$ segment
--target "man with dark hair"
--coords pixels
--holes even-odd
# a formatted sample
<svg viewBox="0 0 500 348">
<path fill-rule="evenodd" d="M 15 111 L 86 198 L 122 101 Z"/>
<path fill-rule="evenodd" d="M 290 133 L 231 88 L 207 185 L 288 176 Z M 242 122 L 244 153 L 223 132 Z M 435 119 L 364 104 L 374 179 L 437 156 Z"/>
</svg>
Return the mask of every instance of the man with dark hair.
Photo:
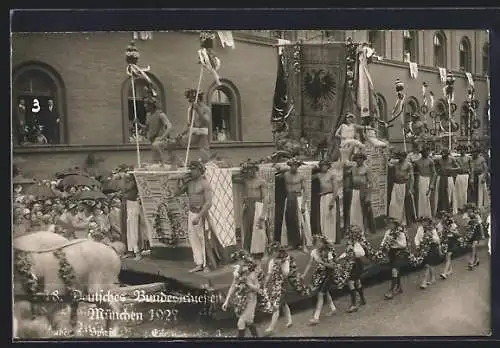
<svg viewBox="0 0 500 348">
<path fill-rule="evenodd" d="M 456 148 L 460 155 L 456 160 L 459 167 L 455 181 L 455 194 L 453 198 L 453 210 L 454 214 L 458 213 L 458 210 L 462 210 L 467 203 L 467 198 L 468 184 L 471 171 L 471 159 L 466 154 L 467 150 L 467 146 L 463 145 L 460 145 Z"/>
<path fill-rule="evenodd" d="M 147 117 L 146 121 L 147 125 L 147 137 L 150 141 L 152 145 L 152 161 L 163 166 L 164 162 L 163 149 L 166 148 L 169 156 L 169 163 L 174 166 L 177 164 L 177 159 L 174 154 L 173 151 L 175 147 L 175 141 L 169 137 L 172 129 L 172 125 L 164 112 L 159 108 L 158 101 L 156 96 L 147 96 L 144 100 L 144 106 L 147 113 Z"/>
<path fill-rule="evenodd" d="M 435 196 L 434 200 L 435 205 L 434 209 L 438 211 L 444 211 L 451 212 L 455 188 L 454 181 L 454 177 L 460 168 L 457 164 L 455 160 L 450 157 L 450 153 L 448 149 L 444 149 L 441 153 L 441 159 L 437 163 L 436 169 L 437 173 L 437 178 L 435 188 Z"/>
<path fill-rule="evenodd" d="M 472 168 L 471 174 L 469 178 L 469 202 L 475 204 L 479 208 L 483 208 L 485 204 L 488 194 L 487 186 L 488 168 L 485 158 L 481 155 L 481 151 L 479 148 L 475 148 L 472 153 L 471 170 Z"/>
<path fill-rule="evenodd" d="M 185 96 L 191 104 L 188 119 L 188 133 L 192 123 L 193 127 L 191 130 L 191 144 L 197 144 L 200 149 L 202 160 L 207 163 L 211 158 L 210 147 L 210 138 L 209 136 L 211 124 L 211 109 L 203 101 L 203 93 L 198 93 L 198 97 L 196 101 L 196 90 L 192 89 L 186 91 Z"/>
<path fill-rule="evenodd" d="M 414 180 L 412 164 L 408 160 L 408 156 L 406 152 L 401 152 L 396 154 L 395 158 L 396 162 L 389 161 L 389 166 L 394 167 L 394 179 L 389 206 L 389 217 L 394 219 L 403 225 L 407 225 L 407 215 L 405 209 L 406 198 L 409 197 L 413 200 Z M 412 200 L 411 204 L 415 204 Z"/>
<path fill-rule="evenodd" d="M 421 151 L 421 158 L 414 162 L 415 177 L 417 194 L 416 195 L 416 208 L 418 217 L 425 217 L 430 218 L 432 217 L 432 213 L 430 196 L 434 188 L 434 181 L 436 177 L 434 162 L 429 156 L 430 149 L 426 146 L 424 146 Z"/>
</svg>

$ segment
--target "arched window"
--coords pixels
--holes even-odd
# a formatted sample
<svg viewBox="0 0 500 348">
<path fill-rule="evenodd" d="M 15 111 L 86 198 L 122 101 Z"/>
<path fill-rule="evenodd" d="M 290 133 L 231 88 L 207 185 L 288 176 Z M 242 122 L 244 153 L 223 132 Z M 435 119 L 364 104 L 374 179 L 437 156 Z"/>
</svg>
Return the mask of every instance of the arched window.
<svg viewBox="0 0 500 348">
<path fill-rule="evenodd" d="M 444 33 L 440 31 L 435 33 L 433 40 L 434 54 L 434 66 L 437 67 L 446 67 L 446 37 Z"/>
<path fill-rule="evenodd" d="M 382 95 L 377 93 L 375 96 L 376 98 L 376 102 L 377 106 L 378 116 L 381 121 L 388 121 L 387 104 L 385 99 Z M 379 135 L 382 137 L 387 139 L 389 135 L 388 133 L 388 129 L 386 128 L 379 128 L 380 130 Z"/>
<path fill-rule="evenodd" d="M 148 85 L 144 79 L 134 79 L 136 109 L 134 112 L 134 95 L 132 89 L 131 79 L 129 78 L 123 83 L 122 94 L 123 126 L 124 142 L 129 143 L 127 142 L 135 143 L 135 126 L 134 124 L 135 112 L 137 112 L 139 139 L 140 142 L 146 142 L 146 111 L 144 107 L 145 87 Z M 158 94 L 157 98 L 158 98 L 160 108 L 165 112 L 165 95 L 163 87 L 159 80 L 152 73 L 147 73 L 152 82 L 154 88 Z"/>
<path fill-rule="evenodd" d="M 403 30 L 403 62 L 418 62 L 418 32 L 415 30 Z"/>
<path fill-rule="evenodd" d="M 223 142 L 226 141 L 241 141 L 241 132 L 240 125 L 241 121 L 240 108 L 240 96 L 234 84 L 228 80 L 222 78 L 220 86 L 214 84 L 209 89 L 207 96 L 207 100 L 211 108 L 212 116 L 212 123 L 211 136 L 213 141 Z"/>
<path fill-rule="evenodd" d="M 488 75 L 489 71 L 489 44 L 488 42 L 484 44 L 482 51 L 482 70 L 484 75 Z"/>
<path fill-rule="evenodd" d="M 467 72 L 471 72 L 472 67 L 472 63 L 471 46 L 470 41 L 467 37 L 463 37 L 460 42 L 459 47 L 459 66 L 460 70 Z"/>
<path fill-rule="evenodd" d="M 65 93 L 63 81 L 58 73 L 50 66 L 46 64 L 37 62 L 29 62 L 13 70 L 12 88 L 13 104 L 12 112 L 13 130 L 13 139 L 15 145 L 31 145 L 60 144 L 65 142 Z"/>
<path fill-rule="evenodd" d="M 377 55 L 384 56 L 385 54 L 385 40 L 384 31 L 378 30 L 372 30 L 368 31 L 368 40 L 371 44 Z"/>
</svg>

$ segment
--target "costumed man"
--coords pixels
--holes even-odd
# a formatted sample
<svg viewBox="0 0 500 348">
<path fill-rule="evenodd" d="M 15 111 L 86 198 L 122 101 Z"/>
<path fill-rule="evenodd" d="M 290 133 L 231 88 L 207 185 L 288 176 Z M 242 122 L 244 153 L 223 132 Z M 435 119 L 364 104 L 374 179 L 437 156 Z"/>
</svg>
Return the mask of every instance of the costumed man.
<svg viewBox="0 0 500 348">
<path fill-rule="evenodd" d="M 312 266 L 316 265 L 315 273 L 313 274 L 312 283 L 312 288 L 318 290 L 316 306 L 313 316 L 310 320 L 310 325 L 317 325 L 319 322 L 320 316 L 324 303 L 325 296 L 330 310 L 327 315 L 330 316 L 336 313 L 336 308 L 332 297 L 333 287 L 337 285 L 335 283 L 336 261 L 337 257 L 333 245 L 325 236 L 319 235 L 315 235 L 315 248 L 311 251 L 309 261 L 301 277 L 306 278 Z"/>
<path fill-rule="evenodd" d="M 338 259 L 349 257 L 355 261 L 349 276 L 347 285 L 348 285 L 351 301 L 351 305 L 346 312 L 351 313 L 356 312 L 359 308 L 357 304 L 357 296 L 356 291 L 360 297 L 360 305 L 362 306 L 366 305 L 366 299 L 365 299 L 361 281 L 361 277 L 364 270 L 364 266 L 362 258 L 366 255 L 365 249 L 367 249 L 367 242 L 363 232 L 360 227 L 351 225 L 348 231 L 347 246 L 346 250 Z"/>
<path fill-rule="evenodd" d="M 175 140 L 170 138 L 170 134 L 172 130 L 172 124 L 165 114 L 159 107 L 159 103 L 157 97 L 152 95 L 150 95 L 144 98 L 144 106 L 147 113 L 146 123 L 147 125 L 147 136 L 152 145 L 152 160 L 155 164 L 159 164 L 160 166 L 164 166 L 164 159 L 163 150 L 166 149 L 168 154 L 170 164 L 175 167 L 177 164 L 177 159 L 172 151 L 175 149 Z"/>
<path fill-rule="evenodd" d="M 259 168 L 257 164 L 249 160 L 241 164 L 241 174 L 244 180 L 244 189 L 242 225 L 243 235 L 243 249 L 253 254 L 264 254 L 267 243 L 267 238 L 265 222 L 266 220 L 268 191 L 266 182 L 257 176 Z"/>
<path fill-rule="evenodd" d="M 298 168 L 305 163 L 293 158 L 287 162 L 289 169 L 284 168 L 280 168 L 277 163 L 275 166 L 279 173 L 283 175 L 286 187 L 285 210 L 281 222 L 281 235 L 276 236 L 277 240 L 283 245 L 287 245 L 293 248 L 302 248 L 307 253 L 307 247 L 312 246 L 312 239 L 309 216 L 307 210 L 306 204 L 307 200 L 306 197 L 307 193 L 304 176 L 298 172 Z"/>
<path fill-rule="evenodd" d="M 434 211 L 452 211 L 453 205 L 453 200 L 455 188 L 454 177 L 457 172 L 460 168 L 457 164 L 455 160 L 450 157 L 450 153 L 448 149 L 444 149 L 441 153 L 441 159 L 437 161 L 437 176 L 434 199 Z"/>
<path fill-rule="evenodd" d="M 134 175 L 131 173 L 127 173 L 124 179 L 123 196 L 126 203 L 126 243 L 128 252 L 134 255 L 137 261 L 141 258 L 139 245 L 140 233 L 140 219 L 141 215 L 140 210 L 141 210 L 137 185 Z"/>
<path fill-rule="evenodd" d="M 243 257 L 240 263 L 236 265 L 233 274 L 233 280 L 221 309 L 226 311 L 232 299 L 235 305 L 234 309 L 238 319 L 237 325 L 238 331 L 238 337 L 244 337 L 248 328 L 253 337 L 258 337 L 258 332 L 254 322 L 255 313 L 258 302 L 258 294 L 262 293 L 259 282 L 258 275 L 258 267 L 254 260 L 249 257 Z"/>
<path fill-rule="evenodd" d="M 359 152 L 365 148 L 365 146 L 360 140 L 356 139 L 356 135 L 359 130 L 372 129 L 371 127 L 363 126 L 354 123 L 354 115 L 351 113 L 347 113 L 345 116 L 345 121 L 340 126 L 335 133 L 336 137 L 340 138 L 340 147 L 341 161 L 345 162 L 350 160 L 353 153 Z"/>
<path fill-rule="evenodd" d="M 201 153 L 201 158 L 205 163 L 212 159 L 212 155 L 210 151 L 210 139 L 209 135 L 211 126 L 211 108 L 203 102 L 203 93 L 198 93 L 198 100 L 196 100 L 196 89 L 190 89 L 185 92 L 185 96 L 191 105 L 188 111 L 188 117 L 187 130 L 182 133 L 182 135 L 188 134 L 192 123 L 193 127 L 191 130 L 191 144 L 198 145 Z"/>
<path fill-rule="evenodd" d="M 401 282 L 401 276 L 400 272 L 401 268 L 407 264 L 407 236 L 405 227 L 401 224 L 399 220 L 391 217 L 388 217 L 388 228 L 381 243 L 381 250 L 387 250 L 392 278 L 390 291 L 383 296 L 388 300 L 393 299 L 394 296 L 403 292 Z"/>
<path fill-rule="evenodd" d="M 414 171 L 416 184 L 417 194 L 416 193 L 417 200 L 416 204 L 417 216 L 421 218 L 425 217 L 432 218 L 431 200 L 430 198 L 435 185 L 434 181 L 436 178 L 436 172 L 434 162 L 433 160 L 429 158 L 430 149 L 426 146 L 423 146 L 421 153 L 421 158 L 414 162 Z"/>
<path fill-rule="evenodd" d="M 472 156 L 471 167 L 472 171 L 469 180 L 469 202 L 475 204 L 477 208 L 481 209 L 485 207 L 488 197 L 488 193 L 486 181 L 488 174 L 488 167 L 486 161 L 483 156 L 480 155 L 480 148 L 475 148 L 472 152 Z"/>
<path fill-rule="evenodd" d="M 460 156 L 456 160 L 459 168 L 457 171 L 457 175 L 455 179 L 454 193 L 453 200 L 453 212 L 455 215 L 464 208 L 468 201 L 468 188 L 469 178 L 471 171 L 471 160 L 466 154 L 467 150 L 467 146 L 463 145 L 458 145 L 457 150 Z"/>
<path fill-rule="evenodd" d="M 407 198 L 411 199 L 412 208 L 415 207 L 413 199 L 414 182 L 413 169 L 412 165 L 408 160 L 406 152 L 396 153 L 395 159 L 397 163 L 390 159 L 388 165 L 394 168 L 394 179 L 389 206 L 389 217 L 397 220 L 401 225 L 407 225 L 408 215 L 406 212 L 406 206 Z"/>
<path fill-rule="evenodd" d="M 336 177 L 331 171 L 330 173 L 331 163 L 327 160 L 322 159 L 318 164 L 320 172 L 315 175 L 319 182 L 320 208 L 320 224 L 321 234 L 332 241 L 336 241 L 336 230 L 337 226 L 336 219 L 337 212 L 336 205 L 336 201 L 338 190 L 336 183 Z"/>
<path fill-rule="evenodd" d="M 344 213 L 344 226 L 356 225 L 362 229 L 363 233 L 367 230 L 372 233 L 376 233 L 375 225 L 371 203 L 371 195 L 374 179 L 370 170 L 366 164 L 366 155 L 362 153 L 358 153 L 353 156 L 354 163 L 350 163 L 346 164 L 346 168 L 344 180 L 344 202 L 345 206 Z"/>
<path fill-rule="evenodd" d="M 271 258 L 268 264 L 268 270 L 264 282 L 264 289 L 271 285 L 270 299 L 273 312 L 270 324 L 265 331 L 266 336 L 272 335 L 275 329 L 278 319 L 279 319 L 280 309 L 282 309 L 286 320 L 286 327 L 288 328 L 292 326 L 292 318 L 290 309 L 286 301 L 286 293 L 287 289 L 286 285 L 286 281 L 290 273 L 290 257 L 285 248 L 277 242 L 273 242 L 269 247 L 271 255 Z"/>
<path fill-rule="evenodd" d="M 435 272 L 433 267 L 438 265 L 440 263 L 442 254 L 440 238 L 436 228 L 431 217 L 423 217 L 421 220 L 421 224 L 418 226 L 414 241 L 417 250 L 425 254 L 423 258 L 423 262 L 425 269 L 420 288 L 425 289 L 430 285 L 435 283 Z"/>
<path fill-rule="evenodd" d="M 188 223 L 188 237 L 193 255 L 194 262 L 197 266 L 189 272 L 198 272 L 206 269 L 207 254 L 206 249 L 207 239 L 205 233 L 205 226 L 207 222 L 208 214 L 210 208 L 212 204 L 212 189 L 209 182 L 204 176 L 205 170 L 204 164 L 200 161 L 192 161 L 189 165 L 190 173 L 188 181 L 180 188 L 176 195 L 187 193 L 189 202 Z"/>
</svg>

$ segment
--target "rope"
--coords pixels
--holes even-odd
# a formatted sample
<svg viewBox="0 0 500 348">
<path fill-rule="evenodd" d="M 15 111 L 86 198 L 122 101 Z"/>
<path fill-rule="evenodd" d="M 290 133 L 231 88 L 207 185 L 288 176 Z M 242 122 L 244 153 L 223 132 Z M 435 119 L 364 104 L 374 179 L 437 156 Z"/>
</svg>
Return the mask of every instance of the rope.
<svg viewBox="0 0 500 348">
<path fill-rule="evenodd" d="M 188 141 L 187 145 L 186 154 L 184 165 L 184 167 L 187 167 L 188 163 L 190 148 L 192 136 L 192 131 L 194 123 L 194 116 L 191 112 L 191 118 L 188 136 Z M 197 103 L 203 75 L 204 70 L 202 65 L 200 68 L 200 72 L 198 84 L 195 97 L 195 103 Z M 193 108 L 194 110 L 194 105 L 193 104 Z M 192 110 L 193 113 L 195 111 L 193 110 Z"/>
</svg>

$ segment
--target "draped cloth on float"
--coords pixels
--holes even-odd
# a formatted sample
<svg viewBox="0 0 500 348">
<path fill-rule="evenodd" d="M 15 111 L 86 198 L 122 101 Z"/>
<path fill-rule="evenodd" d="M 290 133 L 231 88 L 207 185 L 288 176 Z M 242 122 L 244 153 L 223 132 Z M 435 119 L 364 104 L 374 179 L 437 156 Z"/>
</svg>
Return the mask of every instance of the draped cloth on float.
<svg viewBox="0 0 500 348">
<path fill-rule="evenodd" d="M 430 177 L 422 176 L 421 175 L 417 177 L 417 213 L 418 217 L 432 217 L 432 213 L 430 196 L 428 195 L 431 179 Z"/>
<path fill-rule="evenodd" d="M 312 238 L 310 226 L 309 211 L 308 213 L 307 205 L 303 214 L 301 210 L 303 200 L 303 196 L 297 196 L 290 194 L 285 198 L 285 208 L 283 216 L 281 234 L 281 245 L 295 247 L 301 245 L 312 246 Z"/>
<path fill-rule="evenodd" d="M 352 189 L 352 195 L 350 207 L 350 213 L 349 224 L 357 226 L 365 233 L 364 212 L 364 208 L 363 203 L 361 199 L 361 191 L 357 189 Z"/>
<path fill-rule="evenodd" d="M 489 199 L 489 194 L 484 173 L 479 175 L 474 175 L 471 181 L 470 185 L 470 189 L 469 202 L 475 203 L 478 208 L 482 208 L 489 207 L 490 202 Z"/>
<path fill-rule="evenodd" d="M 393 218 L 403 224 L 406 224 L 405 200 L 406 196 L 406 183 L 401 184 L 395 183 L 393 185 L 389 207 L 389 217 Z"/>
<path fill-rule="evenodd" d="M 452 207 L 455 186 L 454 181 L 452 176 L 438 176 L 435 189 L 434 196 L 434 214 L 440 211 L 449 211 Z"/>
<path fill-rule="evenodd" d="M 144 224 L 146 228 L 150 231 L 147 235 L 151 236 L 151 246 L 165 246 L 162 242 L 166 234 L 175 235 L 176 239 L 180 241 L 184 241 L 189 238 L 187 234 L 188 228 L 188 215 L 189 209 L 187 195 L 185 194 L 175 197 L 172 195 L 177 191 L 178 185 L 178 179 L 182 178 L 186 173 L 182 171 L 161 170 L 149 171 L 140 169 L 136 169 L 134 172 L 141 204 L 142 213 L 140 219 Z M 162 203 L 166 205 L 170 214 L 166 214 L 160 217 L 161 227 L 161 231 L 156 230 L 154 227 L 159 207 Z M 177 221 L 170 221 L 173 217 Z M 160 232 L 164 235 L 158 235 Z M 181 228 L 173 228 L 179 226 Z"/>
<path fill-rule="evenodd" d="M 335 197 L 333 193 L 328 193 L 320 196 L 320 221 L 321 233 L 331 241 L 334 242 L 336 241 L 336 235 L 337 225 L 336 220 L 337 211 L 336 206 Z M 329 206 L 333 202 L 333 207 Z"/>
<path fill-rule="evenodd" d="M 271 164 L 259 164 L 259 170 L 256 176 L 264 180 L 267 186 L 267 197 L 265 197 L 268 204 L 267 208 L 266 217 L 267 215 L 266 226 L 267 238 L 269 241 L 274 240 L 275 226 L 275 181 L 276 177 L 275 172 L 275 168 L 273 168 Z"/>
<path fill-rule="evenodd" d="M 455 179 L 454 189 L 453 202 L 453 214 L 457 214 L 459 209 L 462 209 L 467 203 L 469 176 L 468 174 L 458 174 Z"/>
<path fill-rule="evenodd" d="M 221 245 L 225 248 L 229 246 L 236 245 L 236 236 L 235 231 L 233 194 L 232 169 L 228 168 L 220 168 L 213 164 L 207 163 L 205 176 L 210 184 L 212 191 L 212 205 L 209 211 L 208 217 L 208 221 L 211 228 Z"/>
<path fill-rule="evenodd" d="M 264 253 L 267 243 L 267 237 L 265 225 L 264 221 L 260 227 L 259 225 L 259 220 L 262 215 L 264 206 L 262 202 L 255 199 L 246 198 L 244 202 L 242 221 L 243 220 L 242 230 L 243 234 L 243 248 L 253 254 L 257 254 Z"/>
</svg>

